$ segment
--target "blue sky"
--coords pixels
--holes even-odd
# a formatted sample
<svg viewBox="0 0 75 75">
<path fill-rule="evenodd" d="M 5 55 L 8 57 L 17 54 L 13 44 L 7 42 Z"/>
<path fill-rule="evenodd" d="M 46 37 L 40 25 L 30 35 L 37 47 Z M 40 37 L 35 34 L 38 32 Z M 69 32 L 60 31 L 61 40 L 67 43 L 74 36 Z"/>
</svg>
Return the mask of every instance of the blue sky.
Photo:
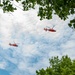
<svg viewBox="0 0 75 75">
<path fill-rule="evenodd" d="M 46 19 L 42 21 L 39 20 L 39 17 L 37 17 L 37 7 L 36 10 L 32 10 L 32 9 L 28 11 L 24 12 L 21 9 L 17 8 L 19 9 L 12 13 L 3 13 L 3 12 L 0 8 L 0 74 L 3 75 L 36 75 L 36 70 L 38 70 L 42 68 L 47 68 L 45 67 L 49 66 L 49 58 L 51 58 L 53 56 L 58 56 L 60 57 L 67 54 L 67 55 L 73 59 L 75 59 L 75 50 L 74 52 L 75 46 L 75 31 L 68 27 L 68 25 L 67 25 L 70 19 L 72 19 L 75 15 L 71 15 L 66 21 L 61 20 L 58 16 L 54 15 L 52 20 L 46 20 Z M 56 33 L 46 32 L 43 30 L 45 27 L 53 27 L 53 25 L 55 25 L 54 29 L 56 29 Z M 14 48 L 16 47 L 9 46 L 9 43 L 14 43 L 14 42 L 18 44 L 18 47 Z"/>
</svg>

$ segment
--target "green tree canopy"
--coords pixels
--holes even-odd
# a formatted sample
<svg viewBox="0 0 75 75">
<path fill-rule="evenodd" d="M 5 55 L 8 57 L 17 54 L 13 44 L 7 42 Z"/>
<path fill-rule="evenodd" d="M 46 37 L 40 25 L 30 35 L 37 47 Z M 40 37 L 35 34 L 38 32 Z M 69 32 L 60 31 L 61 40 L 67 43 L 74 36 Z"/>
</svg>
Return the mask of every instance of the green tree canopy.
<svg viewBox="0 0 75 75">
<path fill-rule="evenodd" d="M 43 68 L 38 71 L 36 71 L 36 75 L 75 75 L 75 60 L 71 60 L 66 54 L 66 56 L 62 56 L 61 60 L 60 58 L 59 60 L 58 56 L 56 57 L 52 57 L 54 58 L 49 59 L 50 66 L 45 69 L 43 69 Z"/>
<path fill-rule="evenodd" d="M 39 12 L 38 10 L 38 16 L 40 16 L 40 20 L 47 19 L 52 19 L 52 15 L 53 13 L 59 16 L 61 19 L 66 20 L 67 19 L 69 15 L 71 15 L 75 14 L 75 0 L 15 0 L 15 1 L 19 3 L 20 2 L 21 3 L 23 7 L 23 11 L 26 11 L 32 8 L 34 9 L 35 7 L 35 5 L 39 5 L 39 10 L 38 8 Z M 4 0 L 3 0 L 3 2 L 0 2 L 0 7 L 2 8 L 4 12 L 9 11 L 7 12 L 11 11 L 12 12 L 18 8 L 14 7 L 12 3 L 10 2 L 14 0 Z M 73 28 L 75 28 L 75 16 L 71 21 L 70 19 L 70 23 L 68 25 Z"/>
</svg>

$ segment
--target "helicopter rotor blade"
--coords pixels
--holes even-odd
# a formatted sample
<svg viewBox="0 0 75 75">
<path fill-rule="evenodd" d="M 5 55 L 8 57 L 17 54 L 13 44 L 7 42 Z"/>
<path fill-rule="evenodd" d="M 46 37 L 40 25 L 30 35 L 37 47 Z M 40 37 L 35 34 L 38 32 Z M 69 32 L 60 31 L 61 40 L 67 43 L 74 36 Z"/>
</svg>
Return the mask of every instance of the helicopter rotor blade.
<svg viewBox="0 0 75 75">
<path fill-rule="evenodd" d="M 47 26 L 45 26 L 48 28 L 51 28 Z"/>
<path fill-rule="evenodd" d="M 55 26 L 54 24 L 52 28 L 56 27 Z"/>
</svg>

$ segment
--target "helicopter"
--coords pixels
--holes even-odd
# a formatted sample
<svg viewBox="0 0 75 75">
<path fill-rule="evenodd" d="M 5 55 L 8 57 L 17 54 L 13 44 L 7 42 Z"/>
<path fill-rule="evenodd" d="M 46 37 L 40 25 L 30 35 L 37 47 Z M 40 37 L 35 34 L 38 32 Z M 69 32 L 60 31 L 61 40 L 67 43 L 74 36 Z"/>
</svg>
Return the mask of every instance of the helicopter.
<svg viewBox="0 0 75 75">
<path fill-rule="evenodd" d="M 57 30 L 53 29 L 54 25 L 52 28 L 48 27 L 44 28 L 45 31 L 56 32 L 56 31 Z"/>
<path fill-rule="evenodd" d="M 19 46 L 15 43 L 13 44 L 9 43 L 10 46 L 18 47 Z"/>
</svg>

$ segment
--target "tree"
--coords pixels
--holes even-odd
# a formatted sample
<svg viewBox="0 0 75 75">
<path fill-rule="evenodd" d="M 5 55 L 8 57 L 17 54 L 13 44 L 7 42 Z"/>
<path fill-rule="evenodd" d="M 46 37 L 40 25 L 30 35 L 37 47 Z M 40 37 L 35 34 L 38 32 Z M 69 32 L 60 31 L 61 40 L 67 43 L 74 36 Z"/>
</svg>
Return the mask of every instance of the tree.
<svg viewBox="0 0 75 75">
<path fill-rule="evenodd" d="M 43 68 L 38 71 L 36 71 L 36 75 L 75 75 L 75 60 L 71 60 L 66 54 L 66 56 L 62 56 L 61 60 L 60 58 L 59 60 L 58 56 L 56 57 L 52 57 L 54 58 L 49 59 L 50 66 L 45 69 L 43 69 Z"/>
<path fill-rule="evenodd" d="M 59 16 L 61 19 L 66 20 L 67 19 L 69 15 L 71 15 L 75 14 L 75 0 L 15 0 L 17 2 L 21 2 L 21 3 L 23 7 L 23 11 L 26 11 L 32 8 L 34 9 L 35 7 L 35 5 L 39 5 L 39 8 L 38 11 L 39 9 L 38 16 L 40 16 L 40 20 L 47 19 L 52 19 L 52 15 L 53 13 Z M 11 11 L 12 12 L 18 8 L 12 6 L 14 5 L 10 2 L 14 0 L 4 0 L 2 1 L 4 2 L 0 2 L 0 8 L 1 6 L 4 12 L 9 11 L 7 12 Z M 75 28 L 75 16 L 71 21 L 70 19 L 70 23 L 68 25 L 73 28 Z"/>
</svg>

